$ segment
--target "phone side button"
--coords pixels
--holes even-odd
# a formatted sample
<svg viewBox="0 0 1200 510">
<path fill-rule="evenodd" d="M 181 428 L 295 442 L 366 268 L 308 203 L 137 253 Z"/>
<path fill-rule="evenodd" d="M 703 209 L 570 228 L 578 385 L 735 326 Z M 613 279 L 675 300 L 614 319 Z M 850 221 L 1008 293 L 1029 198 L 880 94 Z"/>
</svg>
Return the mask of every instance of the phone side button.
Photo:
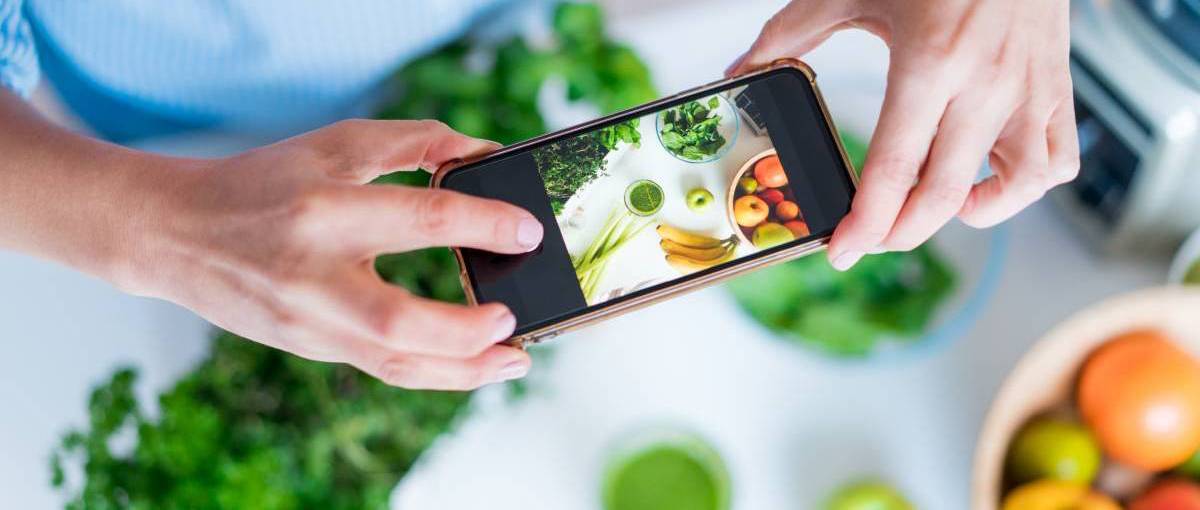
<svg viewBox="0 0 1200 510">
<path fill-rule="evenodd" d="M 544 342 L 552 339 L 558 336 L 559 332 L 555 331 L 551 331 L 534 337 L 530 339 L 529 344 L 536 344 Z"/>
</svg>

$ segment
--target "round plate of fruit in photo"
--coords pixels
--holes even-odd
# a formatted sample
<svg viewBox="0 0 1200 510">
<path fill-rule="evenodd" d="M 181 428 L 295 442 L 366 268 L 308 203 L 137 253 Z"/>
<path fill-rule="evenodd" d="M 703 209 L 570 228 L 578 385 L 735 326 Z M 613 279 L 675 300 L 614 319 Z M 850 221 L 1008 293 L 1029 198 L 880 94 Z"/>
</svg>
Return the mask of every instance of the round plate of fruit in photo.
<svg viewBox="0 0 1200 510">
<path fill-rule="evenodd" d="M 974 464 L 971 508 L 975 510 L 1200 510 L 1200 290 L 1165 286 L 1114 298 L 1082 311 L 1053 329 L 1021 359 L 994 399 L 979 437 Z"/>
<path fill-rule="evenodd" d="M 750 244 L 759 249 L 765 249 L 808 236 L 810 231 L 800 214 L 800 209 L 776 151 L 771 149 L 756 155 L 745 163 L 735 176 L 728 194 L 727 215 L 732 229 L 741 242 Z"/>
</svg>

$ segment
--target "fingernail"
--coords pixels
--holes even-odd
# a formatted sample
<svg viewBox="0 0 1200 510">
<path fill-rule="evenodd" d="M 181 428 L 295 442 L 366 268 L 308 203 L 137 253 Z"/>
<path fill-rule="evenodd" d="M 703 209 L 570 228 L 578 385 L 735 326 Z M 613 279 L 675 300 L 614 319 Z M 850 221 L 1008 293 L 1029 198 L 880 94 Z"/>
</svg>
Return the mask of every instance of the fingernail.
<svg viewBox="0 0 1200 510">
<path fill-rule="evenodd" d="M 832 263 L 833 267 L 839 271 L 846 271 L 852 267 L 863 257 L 864 253 L 857 251 L 851 251 L 842 254 L 835 258 Z"/>
<path fill-rule="evenodd" d="M 733 72 L 737 70 L 746 59 L 749 54 L 749 51 L 743 53 L 732 63 L 725 69 L 724 74 L 727 76 L 731 75 Z"/>
<path fill-rule="evenodd" d="M 507 339 L 511 336 L 515 328 L 516 320 L 511 312 L 505 312 L 498 322 L 493 336 L 492 341 L 497 343 Z"/>
<path fill-rule="evenodd" d="M 529 365 L 522 361 L 514 361 L 502 367 L 495 375 L 495 382 L 503 382 L 524 377 L 529 372 Z"/>
<path fill-rule="evenodd" d="M 543 236 L 543 228 L 540 222 L 534 219 L 527 218 L 520 221 L 517 230 L 517 240 L 518 244 L 527 249 L 531 249 L 536 248 L 541 241 Z"/>
</svg>

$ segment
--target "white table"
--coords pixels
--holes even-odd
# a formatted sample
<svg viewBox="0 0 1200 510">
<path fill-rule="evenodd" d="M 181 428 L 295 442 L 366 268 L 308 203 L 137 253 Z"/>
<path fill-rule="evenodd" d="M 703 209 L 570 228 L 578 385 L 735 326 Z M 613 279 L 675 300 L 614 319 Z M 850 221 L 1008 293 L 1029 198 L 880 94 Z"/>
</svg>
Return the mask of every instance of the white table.
<svg viewBox="0 0 1200 510">
<path fill-rule="evenodd" d="M 1038 336 L 1070 312 L 1106 296 L 1164 280 L 1165 262 L 1133 262 L 1100 258 L 1084 245 L 1048 203 L 1041 203 L 1009 222 L 1010 244 L 1002 281 L 983 314 L 962 339 L 930 356 L 898 364 L 833 364 L 766 336 L 736 310 L 722 290 L 706 290 L 559 340 L 553 363 L 535 372 L 540 390 L 514 407 L 501 404 L 494 395 L 481 397 L 477 414 L 454 436 L 442 441 L 397 491 L 397 508 L 596 508 L 595 495 L 606 445 L 623 431 L 654 423 L 683 424 L 707 436 L 722 451 L 732 471 L 736 508 L 810 508 L 834 487 L 852 477 L 875 474 L 895 482 L 923 509 L 965 508 L 973 442 L 992 394 L 1016 359 Z M 56 266 L 9 253 L 0 253 L 1 370 L 7 383 L 0 390 L 0 493 L 13 508 L 51 508 L 59 500 L 50 490 L 46 456 L 63 430 L 84 420 L 88 389 L 105 378 L 118 363 L 137 363 L 143 371 L 140 393 L 147 402 L 204 354 L 208 328 L 200 319 L 170 304 L 122 295 L 105 284 Z M 680 90 L 711 79 L 746 46 L 779 2 L 765 0 L 679 6 L 653 15 L 618 20 L 616 31 L 650 61 L 662 91 Z M 887 51 L 863 33 L 836 37 L 809 58 L 843 128 L 868 132 L 881 98 Z M 704 35 L 679 37 L 684 25 Z"/>
</svg>

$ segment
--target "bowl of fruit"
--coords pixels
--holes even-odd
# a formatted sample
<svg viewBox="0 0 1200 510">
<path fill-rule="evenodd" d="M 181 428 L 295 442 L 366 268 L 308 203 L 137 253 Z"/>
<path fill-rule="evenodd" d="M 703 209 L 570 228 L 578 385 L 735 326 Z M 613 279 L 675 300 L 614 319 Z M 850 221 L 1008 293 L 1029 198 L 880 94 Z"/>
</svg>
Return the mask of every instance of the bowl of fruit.
<svg viewBox="0 0 1200 510">
<path fill-rule="evenodd" d="M 749 243 L 759 249 L 769 248 L 809 235 L 809 231 L 776 151 L 771 149 L 753 156 L 735 174 L 728 193 L 727 216 L 732 229 L 741 242 Z"/>
<path fill-rule="evenodd" d="M 974 510 L 1115 510 L 1200 510 L 1200 291 L 1176 286 L 1145 290 L 1109 300 L 1082 311 L 1053 329 L 1023 357 L 1001 387 L 984 422 L 975 452 L 971 505 Z"/>
</svg>

